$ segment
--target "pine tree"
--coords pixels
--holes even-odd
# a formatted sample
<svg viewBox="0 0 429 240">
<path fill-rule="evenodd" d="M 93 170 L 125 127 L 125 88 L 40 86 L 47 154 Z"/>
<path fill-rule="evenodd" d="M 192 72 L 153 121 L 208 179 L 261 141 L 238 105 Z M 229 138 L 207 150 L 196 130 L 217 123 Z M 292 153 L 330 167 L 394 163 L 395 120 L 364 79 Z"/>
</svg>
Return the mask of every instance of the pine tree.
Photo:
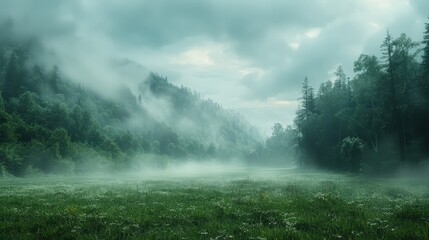
<svg viewBox="0 0 429 240">
<path fill-rule="evenodd" d="M 49 85 L 51 89 L 54 93 L 58 93 L 59 89 L 58 90 L 59 74 L 59 70 L 57 66 L 54 66 L 53 71 L 52 69 L 52 74 L 49 80 Z"/>
<path fill-rule="evenodd" d="M 16 97 L 19 93 L 19 89 L 21 85 L 21 75 L 19 67 L 19 57 L 16 53 L 14 51 L 10 57 L 8 64 L 6 68 L 5 77 L 3 84 L 3 93 L 6 99 L 10 97 Z"/>
<path fill-rule="evenodd" d="M 308 119 L 311 113 L 314 113 L 315 109 L 314 92 L 313 88 L 309 85 L 309 82 L 307 77 L 305 77 L 302 87 L 302 100 L 301 104 L 303 109 L 302 110 L 303 118 L 301 119 L 305 120 Z"/>
<path fill-rule="evenodd" d="M 422 43 L 424 44 L 423 51 L 423 59 L 422 64 L 424 76 L 425 76 L 426 80 L 429 80 L 429 23 L 427 23 L 425 24 L 425 28 L 424 37 Z M 429 20 L 429 17 L 428 18 Z"/>
<path fill-rule="evenodd" d="M 422 43 L 424 45 L 423 50 L 423 58 L 422 62 L 423 80 L 421 86 L 423 93 L 423 94 L 426 98 L 427 101 L 429 101 L 429 22 L 425 24 L 425 28 L 424 37 Z"/>
<path fill-rule="evenodd" d="M 392 111 L 393 112 L 397 109 L 396 100 L 396 90 L 394 76 L 394 69 L 392 57 L 393 53 L 393 41 L 392 37 L 389 32 L 387 30 L 387 34 L 383 43 L 381 46 L 382 53 L 383 55 L 383 59 L 385 59 L 385 66 L 387 73 L 388 71 L 389 79 L 390 95 L 391 99 Z"/>
</svg>

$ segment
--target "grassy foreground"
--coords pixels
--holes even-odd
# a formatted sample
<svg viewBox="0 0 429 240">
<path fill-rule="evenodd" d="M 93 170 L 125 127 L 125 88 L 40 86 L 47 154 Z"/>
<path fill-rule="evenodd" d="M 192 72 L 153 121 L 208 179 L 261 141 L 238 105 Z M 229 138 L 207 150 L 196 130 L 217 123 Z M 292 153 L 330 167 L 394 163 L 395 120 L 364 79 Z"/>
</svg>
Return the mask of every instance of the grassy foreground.
<svg viewBox="0 0 429 240">
<path fill-rule="evenodd" d="M 221 174 L 205 174 L 189 177 L 172 176 L 144 178 L 130 177 L 80 179 L 74 178 L 67 179 L 61 178 L 6 180 L 0 181 L 0 239 L 429 239 L 429 186 L 422 182 L 405 181 L 401 179 L 370 179 L 362 177 L 311 173 L 295 173 L 291 171 L 265 170 L 267 171 Z"/>
</svg>

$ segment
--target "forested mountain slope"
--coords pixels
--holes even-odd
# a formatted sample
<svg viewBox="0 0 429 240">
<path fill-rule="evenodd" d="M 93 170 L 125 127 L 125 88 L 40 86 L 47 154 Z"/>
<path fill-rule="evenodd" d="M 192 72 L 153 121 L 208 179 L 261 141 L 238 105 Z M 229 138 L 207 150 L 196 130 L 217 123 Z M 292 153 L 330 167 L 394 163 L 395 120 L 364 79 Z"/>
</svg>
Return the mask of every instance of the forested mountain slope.
<svg viewBox="0 0 429 240">
<path fill-rule="evenodd" d="M 0 43 L 0 163 L 1 174 L 23 175 L 44 172 L 72 173 L 86 171 L 90 171 L 95 167 L 109 169 L 125 169 L 138 162 L 158 156 L 179 161 L 189 158 L 199 159 L 216 158 L 228 159 L 240 157 L 249 152 L 259 141 L 259 135 L 255 129 L 236 113 L 224 109 L 213 101 L 204 99 L 187 88 L 175 86 L 156 74 L 142 75 L 139 86 L 133 89 L 125 85 L 118 90 L 115 98 L 109 98 L 78 84 L 64 76 L 58 67 L 39 64 L 36 57 L 43 49 L 35 39 L 19 39 L 13 37 L 12 25 L 7 23 L 1 26 Z M 114 66 L 119 70 L 124 65 L 119 63 Z"/>
</svg>

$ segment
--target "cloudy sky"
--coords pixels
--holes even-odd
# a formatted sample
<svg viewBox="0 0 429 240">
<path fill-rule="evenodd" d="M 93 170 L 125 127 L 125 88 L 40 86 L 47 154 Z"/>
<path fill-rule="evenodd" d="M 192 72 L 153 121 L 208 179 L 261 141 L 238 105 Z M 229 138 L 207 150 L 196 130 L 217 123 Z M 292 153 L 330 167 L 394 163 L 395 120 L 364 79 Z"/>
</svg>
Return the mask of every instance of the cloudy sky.
<svg viewBox="0 0 429 240">
<path fill-rule="evenodd" d="M 388 28 L 394 37 L 403 32 L 420 42 L 429 11 L 429 1 L 425 0 L 266 0 L 262 1 L 236 0 L 156 0 L 150 1 L 142 0 L 2 0 L 0 4 L 0 18 L 13 18 L 18 33 L 37 35 L 45 47 L 56 56 L 55 61 L 70 77 L 84 81 L 91 87 L 115 88 L 124 77 L 112 77 L 114 73 L 103 64 L 108 59 L 126 59 L 140 64 L 146 69 L 168 77 L 171 82 L 177 85 L 184 85 L 218 102 L 226 108 L 237 110 L 265 133 L 275 121 L 291 125 L 296 110 L 302 81 L 306 75 L 316 89 L 321 82 L 330 79 L 338 65 L 343 65 L 347 74 L 352 77 L 353 62 L 362 53 L 379 55 L 379 47 Z"/>
</svg>

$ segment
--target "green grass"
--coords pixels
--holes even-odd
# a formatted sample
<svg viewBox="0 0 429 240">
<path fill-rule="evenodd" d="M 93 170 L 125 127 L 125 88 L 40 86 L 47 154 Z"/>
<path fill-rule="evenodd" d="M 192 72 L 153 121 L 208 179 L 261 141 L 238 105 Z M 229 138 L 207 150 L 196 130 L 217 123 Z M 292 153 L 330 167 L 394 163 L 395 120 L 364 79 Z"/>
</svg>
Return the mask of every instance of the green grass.
<svg viewBox="0 0 429 240">
<path fill-rule="evenodd" d="M 259 174 L 250 173 L 208 174 L 207 176 L 150 178 L 124 177 L 108 178 L 59 178 L 4 180 L 0 181 L 0 239 L 429 239 L 429 188 L 427 183 L 411 182 L 400 179 L 370 179 L 362 177 L 332 174 L 300 173 L 268 170 Z"/>
</svg>

